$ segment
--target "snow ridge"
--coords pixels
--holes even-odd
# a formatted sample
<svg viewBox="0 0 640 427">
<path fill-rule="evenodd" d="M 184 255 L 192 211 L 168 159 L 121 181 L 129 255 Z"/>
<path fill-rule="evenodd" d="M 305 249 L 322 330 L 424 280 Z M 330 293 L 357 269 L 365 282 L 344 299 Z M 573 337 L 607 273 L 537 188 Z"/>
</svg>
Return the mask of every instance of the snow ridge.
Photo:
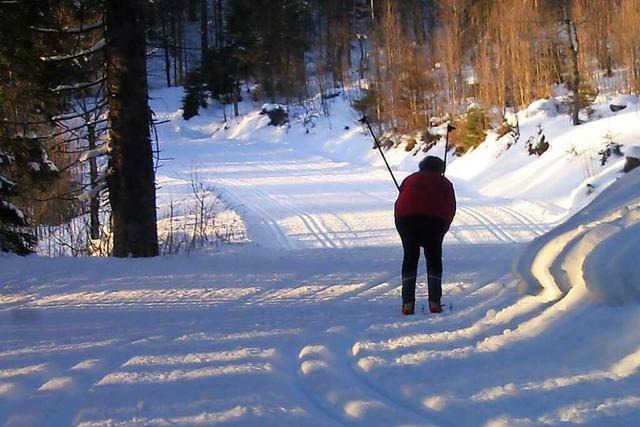
<svg viewBox="0 0 640 427">
<path fill-rule="evenodd" d="M 522 254 L 515 262 L 515 272 L 531 289 L 539 285 L 550 299 L 558 298 L 571 291 L 586 292 L 595 300 L 618 304 L 640 300 L 640 275 L 635 262 L 640 246 L 637 236 L 640 229 L 640 170 L 636 170 L 622 177 L 607 190 L 599 195 L 588 205 L 567 221 L 544 235 L 537 238 L 525 248 Z"/>
</svg>

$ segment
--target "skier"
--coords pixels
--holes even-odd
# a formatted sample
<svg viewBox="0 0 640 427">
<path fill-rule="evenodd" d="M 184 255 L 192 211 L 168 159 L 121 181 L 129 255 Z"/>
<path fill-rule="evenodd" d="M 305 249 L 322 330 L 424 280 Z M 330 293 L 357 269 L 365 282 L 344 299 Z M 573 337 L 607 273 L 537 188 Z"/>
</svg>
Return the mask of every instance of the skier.
<svg viewBox="0 0 640 427">
<path fill-rule="evenodd" d="M 442 313 L 441 305 L 442 247 L 443 239 L 454 217 L 456 209 L 455 191 L 452 184 L 444 175 L 446 165 L 439 157 L 427 156 L 419 163 L 419 170 L 406 178 L 400 186 L 400 193 L 396 202 L 394 212 L 396 228 L 401 238 L 404 254 L 402 266 L 402 313 L 407 316 L 415 313 L 415 292 L 417 271 L 420 254 L 420 247 L 424 248 L 427 266 L 429 309 L 431 313 Z"/>
</svg>

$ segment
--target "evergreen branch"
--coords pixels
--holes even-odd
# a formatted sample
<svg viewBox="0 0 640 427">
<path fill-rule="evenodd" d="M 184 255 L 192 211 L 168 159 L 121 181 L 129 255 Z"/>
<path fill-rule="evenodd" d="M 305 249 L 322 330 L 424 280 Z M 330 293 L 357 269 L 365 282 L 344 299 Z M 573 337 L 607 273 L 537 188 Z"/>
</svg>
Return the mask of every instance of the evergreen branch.
<svg viewBox="0 0 640 427">
<path fill-rule="evenodd" d="M 82 26 L 77 28 L 60 29 L 52 28 L 43 28 L 31 26 L 30 29 L 34 31 L 42 33 L 57 34 L 81 34 L 95 30 L 100 28 L 104 28 L 104 21 L 99 21 L 97 22 L 86 26 Z"/>
<path fill-rule="evenodd" d="M 85 127 L 88 125 L 97 124 L 101 123 L 108 122 L 108 119 L 102 119 L 96 120 L 91 122 L 85 123 L 76 127 L 70 128 L 65 129 L 64 131 L 53 133 L 46 135 L 27 136 L 19 137 L 12 137 L 14 138 L 9 137 L 9 139 L 16 140 L 48 140 L 53 139 L 57 137 L 62 136 Z"/>
<path fill-rule="evenodd" d="M 91 82 L 85 82 L 68 85 L 60 85 L 50 90 L 53 92 L 58 92 L 84 89 L 101 84 L 107 79 L 104 76 L 99 79 L 95 81 Z"/>
<path fill-rule="evenodd" d="M 101 51 L 105 49 L 107 45 L 106 40 L 103 38 L 90 48 L 68 55 L 44 56 L 39 58 L 45 62 L 57 62 L 70 60 L 80 58 L 86 56 L 92 55 Z"/>
</svg>

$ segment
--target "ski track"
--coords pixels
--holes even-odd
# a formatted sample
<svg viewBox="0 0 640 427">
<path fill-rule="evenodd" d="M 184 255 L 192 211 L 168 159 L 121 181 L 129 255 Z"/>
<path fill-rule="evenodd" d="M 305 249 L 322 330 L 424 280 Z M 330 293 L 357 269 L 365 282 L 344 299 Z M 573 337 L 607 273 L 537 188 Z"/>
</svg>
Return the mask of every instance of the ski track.
<svg viewBox="0 0 640 427">
<path fill-rule="evenodd" d="M 245 165 L 249 173 L 217 172 L 203 177 L 243 210 L 255 243 L 276 252 L 255 265 L 246 260 L 242 292 L 232 293 L 230 284 L 223 301 L 205 285 L 218 286 L 213 278 L 188 279 L 172 271 L 168 281 L 179 289 L 133 293 L 138 282 L 152 281 L 144 269 L 124 279 L 125 285 L 119 292 L 92 293 L 92 277 L 85 278 L 85 291 L 74 294 L 72 285 L 59 281 L 60 271 L 45 270 L 34 278 L 37 286 L 28 294 L 12 283 L 3 289 L 16 295 L 0 298 L 0 316 L 11 320 L 15 310 L 38 310 L 55 320 L 67 312 L 87 322 L 79 339 L 50 340 L 43 331 L 41 338 L 23 339 L 18 321 L 13 337 L 2 341 L 10 347 L 0 354 L 0 425 L 151 425 L 182 424 L 261 425 L 265 416 L 267 425 L 351 426 L 392 425 L 458 427 L 482 424 L 510 412 L 499 401 L 507 396 L 486 387 L 491 383 L 509 390 L 508 380 L 487 378 L 492 369 L 501 370 L 500 356 L 517 357 L 543 336 L 580 316 L 580 311 L 566 313 L 566 308 L 584 303 L 579 295 L 568 294 L 555 301 L 518 295 L 509 275 L 489 269 L 482 271 L 464 258 L 478 249 L 468 247 L 471 242 L 511 247 L 545 233 L 553 224 L 542 224 L 507 200 L 461 200 L 447 251 L 458 255 L 447 265 L 444 302 L 455 299 L 455 307 L 440 316 L 420 314 L 404 318 L 399 316 L 400 256 L 392 220 L 380 220 L 348 203 L 361 199 L 373 199 L 392 216 L 393 188 L 383 195 L 349 182 L 347 177 L 333 182 L 331 171 L 344 170 L 358 176 L 368 173 L 312 155 L 279 165 L 277 152 L 270 163 Z M 271 184 L 269 178 L 303 181 L 311 194 L 331 181 L 333 191 L 344 190 L 344 211 L 328 212 L 319 199 L 315 204 L 287 193 L 286 185 Z M 287 279 L 276 255 L 284 257 L 302 253 L 298 263 L 315 256 L 328 273 L 340 261 L 346 269 L 327 282 L 320 274 L 306 280 Z M 135 311 L 158 310 L 140 323 L 149 332 L 105 330 L 88 320 L 95 314 L 103 316 L 124 308 Z M 462 369 L 461 360 L 488 364 L 485 381 L 478 386 L 456 371 L 432 371 L 448 362 Z M 536 403 L 512 416 L 528 425 L 538 425 L 540 420 L 552 418 L 554 407 L 548 405 L 536 413 L 545 397 L 532 396 Z M 347 252 L 365 241 L 371 231 L 386 244 L 370 261 L 366 252 Z M 372 273 L 351 273 L 343 256 L 354 256 L 354 262 L 370 262 Z M 207 400 L 208 394 L 186 386 L 193 376 L 208 390 L 218 390 L 219 402 Z M 500 252 L 488 248 L 478 260 L 507 264 Z M 243 376 L 256 376 L 255 391 L 240 389 Z M 596 424 L 607 420 L 596 407 L 586 414 Z M 110 407 L 101 398 L 118 392 L 124 395 Z M 485 408 L 473 403 L 477 396 L 491 396 Z M 259 310 L 254 323 L 243 318 L 249 309 Z M 394 261 L 394 272 L 378 263 L 389 257 Z M 171 381 L 181 384 L 178 393 L 164 390 Z M 252 392 L 266 397 L 264 406 L 252 401 Z M 564 402 L 584 409 L 580 402 L 570 396 Z M 143 381 L 157 381 L 159 386 L 146 390 Z M 4 277 L 10 284 L 20 276 L 10 272 Z M 179 293 L 180 286 L 197 288 L 191 293 Z M 396 378 L 399 369 L 410 369 L 410 374 Z M 59 291 L 43 286 L 53 279 Z M 163 407 L 178 406 L 178 415 Z M 454 377 L 448 390 L 446 374 Z M 624 394 L 606 396 L 623 400 Z M 112 271 L 102 278 L 107 285 Z M 221 273 L 221 287 L 228 277 Z M 602 400 L 596 389 L 591 396 Z M 545 205 L 530 202 L 544 211 Z M 432 387 L 443 383 L 444 391 Z M 515 373 L 505 371 L 507 379 Z"/>
<path fill-rule="evenodd" d="M 463 213 L 477 220 L 479 225 L 483 227 L 492 234 L 498 239 L 503 242 L 517 242 L 517 240 L 504 231 L 494 222 L 487 216 L 481 212 L 476 208 L 472 208 L 468 206 L 463 206 L 458 209 L 458 213 Z M 462 225 L 468 225 L 463 220 Z"/>
<path fill-rule="evenodd" d="M 534 234 L 538 236 L 543 234 L 547 232 L 549 228 L 545 228 L 539 225 L 534 221 L 530 218 L 526 217 L 523 213 L 516 210 L 510 207 L 504 205 L 500 206 L 500 204 L 497 208 L 511 216 L 516 219 L 516 221 L 526 227 L 530 231 Z"/>
<path fill-rule="evenodd" d="M 288 355 L 286 359 L 287 363 L 280 368 L 285 374 L 286 380 L 289 386 L 300 399 L 305 407 L 314 418 L 321 419 L 328 425 L 335 426 L 344 426 L 344 420 L 333 412 L 330 407 L 325 406 L 313 392 L 300 379 L 301 373 L 296 354 L 294 353 Z"/>
<path fill-rule="evenodd" d="M 286 168 L 288 172 L 287 175 L 294 178 L 315 184 L 318 184 L 319 179 L 311 177 L 307 175 L 296 173 L 298 169 L 292 168 Z M 350 235 L 355 238 L 358 238 L 358 235 L 349 224 L 346 220 L 339 215 L 335 213 L 329 212 L 329 214 L 342 224 Z M 389 200 L 381 198 L 377 196 L 373 196 L 372 194 L 367 192 L 363 192 L 361 188 L 358 188 L 351 184 L 347 183 L 348 188 L 352 190 L 357 190 L 357 191 L 366 195 L 369 197 L 375 197 L 379 200 L 386 202 L 390 202 Z M 257 165 L 258 168 L 262 170 L 267 171 L 265 167 L 261 165 Z M 346 246 L 343 241 L 341 241 L 342 245 Z M 322 180 L 320 178 L 320 184 L 322 184 Z M 338 232 L 333 235 L 338 235 Z"/>
<path fill-rule="evenodd" d="M 423 422 L 426 418 L 410 406 L 399 404 L 369 385 L 364 383 L 354 374 L 350 359 L 346 356 L 348 349 L 339 347 L 334 344 L 320 345 L 311 344 L 301 348 L 299 355 L 300 362 L 299 379 L 307 389 L 316 388 L 316 395 L 328 397 L 337 408 L 333 409 L 332 415 L 336 419 L 341 420 L 343 425 L 369 425 L 373 422 L 382 425 L 390 425 L 396 422 L 411 423 L 411 425 L 421 425 L 428 426 L 433 424 Z M 374 412 L 360 420 L 355 419 L 358 414 L 369 412 Z M 310 381 L 306 381 L 305 375 L 312 377 Z"/>
<path fill-rule="evenodd" d="M 300 350 L 319 348 L 317 353 L 300 359 L 294 388 L 303 391 L 306 403 L 312 413 L 319 412 L 333 423 L 344 425 L 371 425 L 372 419 L 381 425 L 390 425 L 382 414 L 390 415 L 397 421 L 417 425 L 424 425 L 425 418 L 439 427 L 470 425 L 464 421 L 457 422 L 411 399 L 390 392 L 370 375 L 358 366 L 358 361 L 368 353 L 353 355 L 350 350 L 359 342 L 358 336 L 381 334 L 369 327 L 336 342 L 316 338 Z M 505 330 L 516 331 L 523 325 L 536 321 L 547 312 L 553 311 L 561 301 L 533 304 L 523 309 L 517 309 L 517 300 L 508 289 L 482 296 L 484 288 L 492 286 L 493 282 L 476 286 L 457 296 L 457 301 L 473 300 L 467 307 L 461 302 L 454 311 L 437 319 L 426 318 L 418 319 L 420 323 L 432 323 L 431 334 L 445 332 L 454 337 L 442 341 L 453 346 L 443 354 L 455 353 L 469 347 L 477 347 L 488 340 L 501 340 Z M 486 211 L 476 201 L 472 207 L 461 201 L 457 218 L 451 233 L 458 237 L 463 229 L 483 230 L 501 243 L 510 244 L 529 240 L 546 232 L 553 224 L 539 224 L 526 213 L 510 205 L 509 201 L 494 201 Z M 270 203 L 270 209 L 283 210 L 299 218 L 318 245 L 327 248 L 345 247 L 349 244 L 340 238 L 340 233 L 334 230 L 319 217 L 296 206 L 296 199 L 283 195 L 275 197 L 252 188 L 252 194 Z M 374 301 L 399 288 L 400 276 L 395 274 L 364 284 L 335 302 L 361 300 Z M 339 397 L 345 392 L 352 398 L 365 405 L 363 419 L 356 419 L 349 415 L 345 401 Z M 295 166 L 287 165 L 287 172 L 294 179 L 323 185 L 322 175 L 310 177 L 296 172 Z M 357 233 L 347 220 L 337 213 L 330 214 L 352 236 L 357 238 Z M 317 371 L 311 381 L 305 378 L 303 366 Z M 499 318 L 488 318 L 483 310 L 491 308 L 498 313 Z M 425 345 L 415 341 L 410 347 L 418 349 Z M 390 199 L 374 196 L 377 200 L 389 203 Z M 351 191 L 359 190 L 351 185 L 345 185 Z M 552 327 L 550 322 L 539 334 Z M 251 186 L 251 182 L 244 180 L 242 185 Z M 403 357 L 394 350 L 397 359 Z M 508 339 L 505 345 L 512 345 Z M 318 294 L 328 289 L 324 287 Z"/>
<path fill-rule="evenodd" d="M 267 213 L 265 206 L 269 206 L 273 210 L 282 211 L 291 214 L 300 219 L 317 242 L 324 247 L 334 248 L 340 246 L 340 244 L 331 239 L 327 232 L 325 227 L 321 226 L 315 218 L 295 208 L 294 205 L 287 201 L 282 197 L 275 197 L 257 189 L 244 179 L 235 179 L 234 184 L 242 187 L 245 194 L 251 194 L 243 202 L 248 205 L 252 206 L 256 203 L 256 199 L 260 201 L 261 208 L 257 210 L 259 214 L 266 215 L 270 225 L 280 230 L 279 234 L 285 236 L 285 239 L 290 240 L 285 233 L 280 227 L 277 219 L 272 215 Z M 286 248 L 291 249 L 291 245 L 284 245 Z"/>
</svg>

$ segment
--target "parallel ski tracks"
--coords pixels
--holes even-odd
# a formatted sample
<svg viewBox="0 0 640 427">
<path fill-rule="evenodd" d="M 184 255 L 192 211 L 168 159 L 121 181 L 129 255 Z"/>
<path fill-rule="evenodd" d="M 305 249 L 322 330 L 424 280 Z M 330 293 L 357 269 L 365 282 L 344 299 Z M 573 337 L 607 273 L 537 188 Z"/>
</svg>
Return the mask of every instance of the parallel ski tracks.
<svg viewBox="0 0 640 427">
<path fill-rule="evenodd" d="M 411 423 L 411 425 L 432 426 L 433 424 L 424 421 L 428 418 L 411 406 L 398 402 L 379 392 L 368 384 L 362 382 L 355 374 L 351 365 L 352 361 L 348 356 L 348 350 L 339 345 L 318 345 L 310 344 L 300 348 L 298 354 L 298 366 L 296 380 L 300 389 L 304 390 L 307 400 L 312 403 L 314 409 L 320 408 L 328 417 L 341 425 L 350 426 L 371 425 L 373 420 L 380 425 L 390 425 L 398 423 Z M 438 423 L 441 427 L 447 424 Z"/>
<path fill-rule="evenodd" d="M 408 397 L 384 389 L 384 382 L 379 382 L 357 366 L 358 356 L 351 353 L 353 345 L 371 332 L 376 336 L 382 331 L 367 331 L 370 323 L 349 326 L 332 336 L 324 336 L 322 332 L 309 335 L 307 344 L 287 349 L 279 366 L 300 403 L 313 417 L 325 420 L 327 425 L 359 426 L 393 419 L 395 423 L 409 423 L 415 425 L 458 426 L 455 420 L 425 406 L 418 396 Z M 359 236 L 353 225 L 338 213 L 323 212 L 321 216 L 301 207 L 294 196 L 282 193 L 271 194 L 265 189 L 255 186 L 250 178 L 234 180 L 221 180 L 221 184 L 239 190 L 234 195 L 239 201 L 252 208 L 254 213 L 264 219 L 270 231 L 286 250 L 306 247 L 308 242 L 320 247 L 330 249 L 348 247 L 351 239 L 357 240 Z M 500 335 L 501 328 L 508 327 L 514 330 L 553 307 L 554 303 L 533 305 L 522 310 L 515 309 L 513 317 L 502 320 L 487 320 L 484 326 L 472 331 L 471 327 L 486 317 L 484 311 L 492 307 L 498 310 L 508 309 L 518 302 L 504 293 L 482 292 L 492 281 L 457 294 L 459 300 L 471 299 L 472 303 L 462 307 L 450 316 L 423 320 L 433 324 L 432 333 L 444 330 L 460 331 L 459 342 L 453 344 L 472 346 L 483 339 Z M 495 200 L 481 206 L 462 202 L 453 231 L 463 232 L 466 225 L 472 234 L 479 233 L 499 243 L 513 244 L 543 234 L 550 224 L 541 224 L 506 200 Z M 326 295 L 337 304 L 346 304 L 357 299 L 372 301 L 400 287 L 400 275 L 395 273 L 384 277 L 378 277 L 346 292 L 329 295 L 330 285 L 311 290 L 304 296 L 311 299 Z M 251 296 L 253 301 L 267 303 L 299 298 L 298 287 L 278 293 L 264 293 Z M 286 176 L 320 187 L 325 184 L 327 175 L 310 175 L 299 172 L 296 165 L 287 165 Z M 392 200 L 369 193 L 350 183 L 344 183 L 347 192 L 371 197 L 392 205 Z M 284 221 L 294 218 L 307 234 L 293 234 Z M 266 179 L 281 177 L 285 171 L 274 171 L 273 175 L 264 175 Z M 420 350 L 423 344 L 417 344 L 415 348 L 406 347 L 406 351 Z M 256 165 L 263 172 L 271 172 L 267 167 Z M 463 234 L 459 240 L 468 244 Z"/>
<path fill-rule="evenodd" d="M 506 213 L 514 218 L 519 223 L 527 228 L 534 234 L 538 236 L 544 234 L 548 230 L 543 227 L 533 220 L 514 208 L 503 205 L 497 205 L 496 207 L 500 210 Z"/>
<path fill-rule="evenodd" d="M 252 195 L 255 200 L 244 200 L 245 204 L 250 205 L 260 215 L 266 218 L 269 226 L 275 234 L 279 236 L 279 240 L 285 249 L 293 249 L 296 247 L 291 242 L 290 237 L 286 235 L 277 219 L 273 215 L 269 213 L 267 207 L 279 209 L 289 213 L 293 216 L 299 218 L 306 228 L 321 247 L 330 248 L 335 248 L 344 246 L 344 242 L 339 239 L 332 238 L 329 234 L 331 233 L 326 226 L 322 225 L 319 220 L 297 208 L 293 203 L 281 197 L 273 196 L 257 188 L 249 182 L 243 179 L 237 179 L 232 183 L 237 186 L 241 186 L 243 191 Z"/>
<path fill-rule="evenodd" d="M 504 231 L 495 223 L 484 214 L 477 209 L 466 206 L 458 207 L 458 214 L 462 213 L 476 220 L 480 226 L 484 228 L 497 239 L 504 242 L 517 242 L 517 240 Z"/>
<path fill-rule="evenodd" d="M 306 246 L 305 241 L 310 241 L 323 248 L 336 248 L 347 247 L 361 237 L 350 222 L 338 213 L 332 212 L 322 212 L 328 218 L 333 218 L 329 224 L 318 215 L 300 208 L 292 196 L 284 194 L 271 194 L 259 188 L 249 178 L 219 179 L 218 182 L 228 188 L 234 186 L 241 188 L 240 192 L 234 196 L 264 221 L 266 227 L 282 248 L 290 250 Z M 454 236 L 458 235 L 456 227 L 463 231 L 466 226 L 472 226 L 477 230 L 485 230 L 499 242 L 516 243 L 523 241 L 523 232 L 532 238 L 545 233 L 546 229 L 519 209 L 509 206 L 507 200 L 496 200 L 486 206 L 516 221 L 503 225 L 498 218 L 493 218 L 480 207 L 462 203 L 458 210 L 458 216 L 453 226 Z M 319 186 L 326 184 L 328 175 L 311 175 L 299 172 L 297 165 L 287 165 L 286 171 L 274 171 L 263 165 L 255 165 L 256 169 L 273 175 L 266 175 L 266 179 L 285 176 Z M 372 198 L 389 204 L 390 211 L 393 200 L 369 192 L 351 183 L 340 183 L 348 192 Z M 285 217 L 296 218 L 307 231 L 308 235 L 298 235 L 295 230 L 288 230 L 282 221 Z M 280 212 L 284 214 L 282 218 L 276 218 L 274 212 Z M 516 231 L 510 231 L 517 224 Z M 467 239 L 461 238 L 463 244 Z"/>
</svg>

